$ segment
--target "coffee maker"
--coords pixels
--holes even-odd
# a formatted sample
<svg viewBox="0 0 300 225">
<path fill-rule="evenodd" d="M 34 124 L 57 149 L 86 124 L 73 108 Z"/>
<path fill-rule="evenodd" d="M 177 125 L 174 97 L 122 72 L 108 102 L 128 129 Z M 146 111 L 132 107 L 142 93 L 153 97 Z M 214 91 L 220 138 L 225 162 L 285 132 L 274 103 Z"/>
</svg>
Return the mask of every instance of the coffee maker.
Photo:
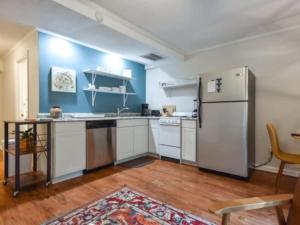
<svg viewBox="0 0 300 225">
<path fill-rule="evenodd" d="M 148 104 L 144 103 L 146 104 L 141 104 L 142 108 L 142 112 L 141 115 L 144 116 L 149 116 L 150 114 L 149 107 L 148 109 Z"/>
</svg>

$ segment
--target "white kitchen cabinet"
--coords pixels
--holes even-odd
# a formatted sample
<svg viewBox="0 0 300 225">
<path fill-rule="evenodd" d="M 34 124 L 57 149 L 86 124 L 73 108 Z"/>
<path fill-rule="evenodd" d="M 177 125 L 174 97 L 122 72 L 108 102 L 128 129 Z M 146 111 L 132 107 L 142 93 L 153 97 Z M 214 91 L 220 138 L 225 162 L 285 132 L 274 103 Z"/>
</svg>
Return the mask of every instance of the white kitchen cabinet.
<svg viewBox="0 0 300 225">
<path fill-rule="evenodd" d="M 148 152 L 148 120 L 146 119 L 125 119 L 123 120 L 118 120 L 117 123 L 117 161 L 118 161 L 133 157 Z"/>
<path fill-rule="evenodd" d="M 183 120 L 182 123 L 182 159 L 185 160 L 193 162 L 196 162 L 196 121 Z"/>
<path fill-rule="evenodd" d="M 83 171 L 86 167 L 86 135 L 85 122 L 55 122 L 53 128 L 53 159 L 52 157 L 53 172 L 52 176 L 55 178 L 71 174 L 77 172 Z"/>
<path fill-rule="evenodd" d="M 148 126 L 137 126 L 135 127 L 134 128 L 134 155 L 136 155 L 143 154 L 148 152 Z"/>
<path fill-rule="evenodd" d="M 149 132 L 148 136 L 149 146 L 149 152 L 154 154 L 158 154 L 159 152 L 159 124 L 158 119 L 150 119 L 149 122 Z"/>
<path fill-rule="evenodd" d="M 117 139 L 117 160 L 120 160 L 128 158 L 133 156 L 133 150 L 134 146 L 133 141 L 134 134 L 133 133 L 134 128 L 132 127 L 118 127 L 117 130 Z"/>
</svg>

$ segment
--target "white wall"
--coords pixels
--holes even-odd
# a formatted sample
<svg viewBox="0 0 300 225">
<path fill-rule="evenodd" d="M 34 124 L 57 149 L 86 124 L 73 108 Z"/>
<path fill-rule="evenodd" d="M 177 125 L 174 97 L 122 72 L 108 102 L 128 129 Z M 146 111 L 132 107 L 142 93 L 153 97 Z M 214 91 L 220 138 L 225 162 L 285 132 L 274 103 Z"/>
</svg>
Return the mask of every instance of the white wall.
<svg viewBox="0 0 300 225">
<path fill-rule="evenodd" d="M 246 65 L 254 72 L 257 78 L 256 101 L 256 163 L 260 163 L 268 159 L 270 148 L 265 124 L 270 121 L 274 123 L 278 129 L 281 145 L 284 150 L 295 153 L 300 154 L 300 142 L 290 137 L 290 133 L 295 130 L 300 130 L 300 47 L 299 43 L 300 37 L 300 29 L 296 29 L 234 44 L 201 52 L 196 55 L 190 57 L 184 62 L 165 66 L 147 71 L 147 102 L 152 106 L 158 106 L 161 102 L 174 101 L 170 98 L 167 98 L 162 92 L 157 90 L 157 85 L 158 81 L 168 76 L 173 77 L 194 77 L 199 73 L 217 70 L 229 69 Z M 187 102 L 185 108 L 190 109 L 191 102 Z M 277 167 L 278 163 L 275 159 L 271 165 Z M 184 105 L 180 101 L 181 109 Z M 291 167 L 297 170 L 300 167 Z"/>
<path fill-rule="evenodd" d="M 29 97 L 29 118 L 36 117 L 39 109 L 39 76 L 38 53 L 38 35 L 37 31 L 31 31 L 2 58 L 4 70 L 0 81 L 3 87 L 1 88 L 3 96 L 2 103 L 0 107 L 2 114 L 2 120 L 12 120 L 16 119 L 16 102 L 17 74 L 17 68 L 16 63 L 21 59 L 28 53 L 28 57 Z M 23 172 L 30 171 L 31 157 L 32 156 L 26 155 L 22 157 L 21 170 Z M 14 175 L 14 160 L 13 156 L 10 156 L 9 161 L 9 175 Z M 0 132 L 1 132 L 3 136 L 3 125 L 1 124 Z M 1 140 L 4 138 L 1 136 Z"/>
<path fill-rule="evenodd" d="M 28 66 L 29 78 L 29 117 L 34 117 L 37 115 L 39 107 L 39 77 L 38 54 L 38 35 L 37 31 L 32 31 L 22 40 L 5 55 L 2 60 L 3 60 L 4 69 L 3 78 L 4 88 L 3 86 L 4 98 L 4 112 L 3 119 L 15 119 L 16 115 L 16 78 L 17 80 L 16 62 L 23 58 L 28 52 L 29 68 Z"/>
<path fill-rule="evenodd" d="M 148 105 L 150 109 L 161 109 L 163 105 L 168 104 L 172 104 L 176 105 L 176 111 L 187 112 L 192 112 L 194 108 L 194 104 L 193 101 L 196 97 L 196 86 L 192 87 L 186 87 L 170 89 L 164 89 L 159 87 L 159 82 L 176 82 L 178 79 L 162 69 L 157 69 L 147 71 L 146 80 L 146 96 Z M 179 78 L 181 83 L 183 81 Z"/>
</svg>

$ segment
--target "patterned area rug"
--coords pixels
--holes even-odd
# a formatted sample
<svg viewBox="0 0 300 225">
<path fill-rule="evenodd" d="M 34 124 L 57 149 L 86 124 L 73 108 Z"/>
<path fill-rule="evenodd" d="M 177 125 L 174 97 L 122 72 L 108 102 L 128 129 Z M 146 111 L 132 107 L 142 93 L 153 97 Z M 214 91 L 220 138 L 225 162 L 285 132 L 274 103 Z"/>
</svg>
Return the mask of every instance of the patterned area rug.
<svg viewBox="0 0 300 225">
<path fill-rule="evenodd" d="M 190 224 L 195 225 L 214 225 L 214 224 L 195 216 L 158 201 L 125 187 L 120 190 L 102 199 L 90 204 L 85 207 L 77 209 L 63 216 L 46 223 L 44 225 L 120 225 L 143 225 L 141 224 L 150 225 L 156 225 L 160 224 L 167 225 L 186 225 Z"/>
</svg>

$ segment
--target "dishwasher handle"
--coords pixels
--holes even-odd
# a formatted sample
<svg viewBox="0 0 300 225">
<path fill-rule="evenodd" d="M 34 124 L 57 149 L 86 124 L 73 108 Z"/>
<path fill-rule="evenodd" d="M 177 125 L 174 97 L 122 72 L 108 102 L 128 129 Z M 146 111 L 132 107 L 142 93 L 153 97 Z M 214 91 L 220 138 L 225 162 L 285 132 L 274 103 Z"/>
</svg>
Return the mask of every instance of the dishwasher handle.
<svg viewBox="0 0 300 225">
<path fill-rule="evenodd" d="M 101 120 L 97 121 L 87 121 L 86 124 L 86 129 L 92 129 L 103 128 L 116 127 L 116 120 Z"/>
</svg>

